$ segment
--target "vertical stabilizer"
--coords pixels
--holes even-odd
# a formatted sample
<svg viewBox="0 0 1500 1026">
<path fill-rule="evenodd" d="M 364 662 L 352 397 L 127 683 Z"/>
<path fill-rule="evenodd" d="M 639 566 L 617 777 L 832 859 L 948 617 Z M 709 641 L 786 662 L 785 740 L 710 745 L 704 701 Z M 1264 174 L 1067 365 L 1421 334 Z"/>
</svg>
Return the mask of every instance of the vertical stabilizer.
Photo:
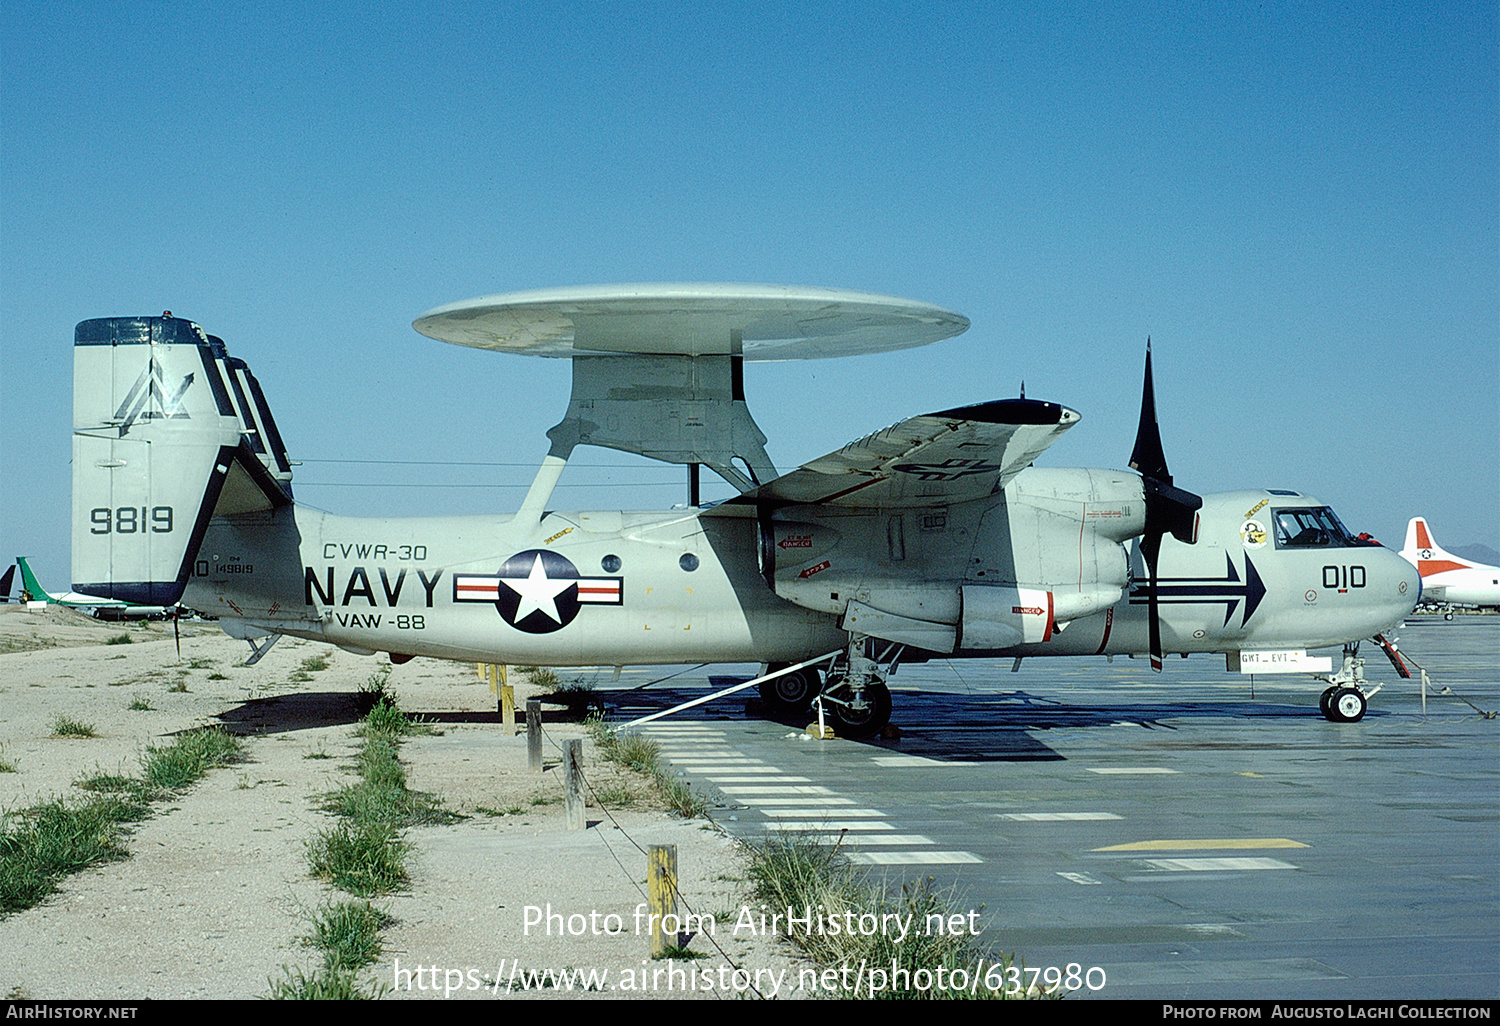
<svg viewBox="0 0 1500 1026">
<path fill-rule="evenodd" d="M 244 432 L 207 336 L 191 321 L 167 316 L 108 318 L 82 321 L 75 330 L 72 578 L 78 592 L 140 604 L 171 605 L 179 601 L 205 530 L 241 447 Z"/>
<path fill-rule="evenodd" d="M 1416 566 L 1423 578 L 1453 570 L 1464 570 L 1473 568 L 1479 564 L 1449 553 L 1437 544 L 1430 528 L 1423 517 L 1415 517 L 1409 521 L 1405 543 L 1400 555 Z"/>
<path fill-rule="evenodd" d="M 55 598 L 43 588 L 37 580 L 27 561 L 26 557 L 17 557 L 16 564 L 20 569 L 22 581 L 22 593 L 24 601 L 45 602 L 51 603 Z"/>
<path fill-rule="evenodd" d="M 1449 556 L 1449 554 L 1436 544 L 1425 518 L 1415 517 L 1409 521 L 1402 554 L 1413 559 L 1418 553 L 1427 552 L 1422 558 L 1431 558 L 1435 555 Z"/>
</svg>

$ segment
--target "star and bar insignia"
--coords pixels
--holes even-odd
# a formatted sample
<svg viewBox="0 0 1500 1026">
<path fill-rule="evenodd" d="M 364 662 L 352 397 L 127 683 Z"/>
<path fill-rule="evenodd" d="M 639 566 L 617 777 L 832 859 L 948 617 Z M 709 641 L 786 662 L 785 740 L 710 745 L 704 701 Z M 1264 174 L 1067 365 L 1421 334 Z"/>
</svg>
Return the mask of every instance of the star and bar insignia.
<svg viewBox="0 0 1500 1026">
<path fill-rule="evenodd" d="M 543 549 L 530 549 L 508 558 L 496 574 L 454 574 L 453 579 L 453 602 L 491 602 L 508 624 L 528 633 L 551 633 L 570 624 L 583 604 L 623 605 L 623 577 L 583 577 L 565 556 Z"/>
</svg>

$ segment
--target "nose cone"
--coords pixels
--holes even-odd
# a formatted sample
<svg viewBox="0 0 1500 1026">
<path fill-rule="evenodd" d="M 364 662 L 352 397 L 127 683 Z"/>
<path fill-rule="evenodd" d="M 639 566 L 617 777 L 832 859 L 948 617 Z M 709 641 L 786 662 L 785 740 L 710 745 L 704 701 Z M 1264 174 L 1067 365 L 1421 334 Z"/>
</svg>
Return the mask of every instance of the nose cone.
<svg viewBox="0 0 1500 1026">
<path fill-rule="evenodd" d="M 1368 562 L 1370 577 L 1370 598 L 1373 603 L 1372 612 L 1376 620 L 1372 633 L 1382 631 L 1394 625 L 1411 613 L 1420 599 L 1422 587 L 1421 578 L 1416 568 L 1396 553 L 1383 547 L 1372 553 Z"/>
</svg>

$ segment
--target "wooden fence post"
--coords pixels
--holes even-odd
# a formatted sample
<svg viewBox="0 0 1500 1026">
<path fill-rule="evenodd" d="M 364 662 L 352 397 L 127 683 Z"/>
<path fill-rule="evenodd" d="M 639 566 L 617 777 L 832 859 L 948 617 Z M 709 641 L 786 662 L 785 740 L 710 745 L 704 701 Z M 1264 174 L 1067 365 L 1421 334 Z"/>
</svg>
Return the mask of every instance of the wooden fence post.
<svg viewBox="0 0 1500 1026">
<path fill-rule="evenodd" d="M 676 912 L 677 874 L 677 851 L 675 845 L 651 845 L 648 851 L 648 904 L 650 914 L 650 957 L 659 958 L 669 950 L 679 946 L 679 929 L 666 930 L 666 919 L 670 915 L 673 927 L 681 928 Z"/>
<path fill-rule="evenodd" d="M 527 730 L 528 763 L 530 771 L 539 773 L 543 770 L 542 747 L 542 733 L 540 701 L 535 699 L 527 699 L 525 715 Z"/>
<path fill-rule="evenodd" d="M 586 825 L 581 761 L 582 747 L 582 739 L 571 739 L 564 742 L 565 788 L 568 828 L 572 830 L 584 829 Z"/>
</svg>

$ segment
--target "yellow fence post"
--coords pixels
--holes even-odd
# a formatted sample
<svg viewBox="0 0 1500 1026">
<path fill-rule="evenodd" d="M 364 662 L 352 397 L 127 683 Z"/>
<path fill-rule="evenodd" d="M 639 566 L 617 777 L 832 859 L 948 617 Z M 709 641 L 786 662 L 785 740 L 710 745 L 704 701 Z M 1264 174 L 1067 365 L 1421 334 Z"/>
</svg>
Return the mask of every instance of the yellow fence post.
<svg viewBox="0 0 1500 1026">
<path fill-rule="evenodd" d="M 651 845 L 648 852 L 648 903 L 650 915 L 650 957 L 659 958 L 679 945 L 678 928 L 680 924 L 676 912 L 677 874 L 677 853 L 675 845 Z M 666 928 L 669 915 L 674 928 L 669 932 Z"/>
<path fill-rule="evenodd" d="M 499 664 L 500 696 L 500 709 L 503 727 L 512 737 L 516 732 L 515 698 L 513 685 L 508 682 L 507 665 Z"/>
</svg>

